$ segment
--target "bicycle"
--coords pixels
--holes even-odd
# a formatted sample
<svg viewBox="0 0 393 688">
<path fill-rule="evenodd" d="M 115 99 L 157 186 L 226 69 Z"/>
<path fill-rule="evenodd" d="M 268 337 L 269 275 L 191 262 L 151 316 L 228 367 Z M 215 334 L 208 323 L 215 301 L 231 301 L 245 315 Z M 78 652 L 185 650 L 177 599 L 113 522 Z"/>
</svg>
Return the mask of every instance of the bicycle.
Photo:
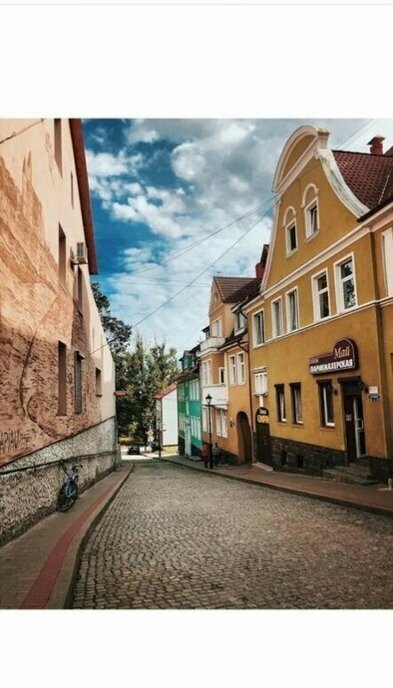
<svg viewBox="0 0 393 688">
<path fill-rule="evenodd" d="M 79 494 L 78 484 L 79 476 L 78 470 L 81 466 L 75 464 L 72 467 L 71 472 L 68 472 L 63 461 L 59 461 L 61 466 L 66 475 L 65 481 L 59 491 L 57 501 L 57 507 L 58 511 L 64 512 L 71 508 L 78 498 Z"/>
</svg>

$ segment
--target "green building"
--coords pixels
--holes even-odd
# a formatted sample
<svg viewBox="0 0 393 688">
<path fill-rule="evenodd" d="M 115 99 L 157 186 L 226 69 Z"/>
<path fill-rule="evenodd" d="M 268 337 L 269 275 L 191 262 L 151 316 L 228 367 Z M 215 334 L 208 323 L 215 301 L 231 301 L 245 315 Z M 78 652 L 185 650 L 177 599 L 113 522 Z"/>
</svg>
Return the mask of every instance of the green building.
<svg viewBox="0 0 393 688">
<path fill-rule="evenodd" d="M 200 396 L 199 363 L 197 356 L 197 352 L 199 352 L 200 344 L 192 349 L 184 352 L 180 360 L 182 368 L 182 372 L 177 378 L 178 402 L 178 430 L 179 436 L 178 441 L 179 449 L 179 453 L 189 457 L 200 457 L 200 453 L 202 446 L 202 436 L 201 419 L 202 409 Z"/>
</svg>

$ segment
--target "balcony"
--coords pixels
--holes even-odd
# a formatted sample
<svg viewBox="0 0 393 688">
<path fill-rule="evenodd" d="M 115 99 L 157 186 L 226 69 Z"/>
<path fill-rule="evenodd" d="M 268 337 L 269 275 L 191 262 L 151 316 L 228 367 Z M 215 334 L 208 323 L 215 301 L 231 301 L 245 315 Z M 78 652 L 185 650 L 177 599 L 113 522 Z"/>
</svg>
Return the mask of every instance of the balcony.
<svg viewBox="0 0 393 688">
<path fill-rule="evenodd" d="M 211 406 L 226 406 L 228 403 L 228 388 L 226 384 L 210 384 L 212 385 L 203 386 L 202 389 L 201 402 L 203 406 L 207 405 L 206 402 L 206 396 L 209 395 L 212 397 Z"/>
<path fill-rule="evenodd" d="M 217 350 L 218 347 L 224 344 L 225 338 L 223 337 L 213 336 L 205 340 L 200 343 L 200 356 L 210 351 Z"/>
</svg>

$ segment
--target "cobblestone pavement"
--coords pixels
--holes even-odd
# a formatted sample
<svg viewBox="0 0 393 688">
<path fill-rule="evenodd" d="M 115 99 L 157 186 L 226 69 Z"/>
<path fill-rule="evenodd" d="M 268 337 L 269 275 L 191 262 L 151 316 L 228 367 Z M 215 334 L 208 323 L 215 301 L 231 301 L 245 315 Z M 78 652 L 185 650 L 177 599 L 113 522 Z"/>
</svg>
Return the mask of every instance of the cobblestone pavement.
<svg viewBox="0 0 393 688">
<path fill-rule="evenodd" d="M 94 530 L 82 555 L 73 597 L 73 608 L 130 608 L 134 609 L 167 608 L 270 608 L 393 608 L 393 524 L 391 519 L 208 475 L 157 461 L 138 464 Z"/>
</svg>

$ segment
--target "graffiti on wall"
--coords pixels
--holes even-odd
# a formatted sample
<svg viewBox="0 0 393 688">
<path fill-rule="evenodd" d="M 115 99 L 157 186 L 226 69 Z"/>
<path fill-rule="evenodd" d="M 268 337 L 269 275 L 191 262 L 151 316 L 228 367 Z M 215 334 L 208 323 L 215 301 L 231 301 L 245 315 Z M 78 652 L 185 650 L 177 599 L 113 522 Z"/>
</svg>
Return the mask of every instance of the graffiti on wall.
<svg viewBox="0 0 393 688">
<path fill-rule="evenodd" d="M 18 448 L 25 447 L 28 439 L 27 435 L 22 434 L 21 430 L 13 430 L 9 429 L 8 431 L 0 432 L 0 455 L 2 454 L 9 453 L 18 449 Z"/>
</svg>

